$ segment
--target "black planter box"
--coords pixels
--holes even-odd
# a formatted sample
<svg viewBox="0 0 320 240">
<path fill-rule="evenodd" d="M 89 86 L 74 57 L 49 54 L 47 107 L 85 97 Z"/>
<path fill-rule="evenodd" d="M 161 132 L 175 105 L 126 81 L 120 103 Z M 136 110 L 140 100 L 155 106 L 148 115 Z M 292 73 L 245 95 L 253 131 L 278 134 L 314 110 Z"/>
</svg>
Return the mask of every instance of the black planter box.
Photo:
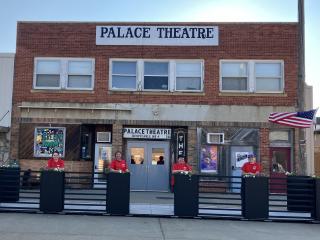
<svg viewBox="0 0 320 240">
<path fill-rule="evenodd" d="M 320 221 L 320 180 L 319 178 L 315 178 L 317 179 L 314 179 L 314 210 L 312 214 L 313 218 L 316 220 Z"/>
<path fill-rule="evenodd" d="M 117 173 L 111 172 L 107 174 L 107 188 L 106 209 L 107 213 L 117 215 L 127 215 L 129 214 L 130 192 L 130 173 Z"/>
<path fill-rule="evenodd" d="M 7 168 L 3 167 L 5 168 L 0 168 L 0 202 L 15 202 L 19 201 L 20 183 L 20 168 Z"/>
<path fill-rule="evenodd" d="M 181 174 L 174 174 L 174 215 L 184 217 L 194 217 L 198 215 L 199 204 L 199 200 L 198 175 L 190 175 L 192 176 Z"/>
<path fill-rule="evenodd" d="M 242 216 L 246 219 L 267 219 L 269 215 L 269 190 L 268 186 L 269 186 L 267 177 L 260 177 L 254 176 L 256 177 L 243 177 L 242 180 L 241 190 L 242 208 Z"/>
<path fill-rule="evenodd" d="M 64 172 L 56 171 L 43 171 L 41 172 L 40 183 L 40 211 L 42 211 L 46 213 L 55 212 L 60 212 L 64 210 L 64 201 L 65 179 L 65 174 Z"/>
<path fill-rule="evenodd" d="M 288 176 L 287 179 L 287 208 L 289 211 L 306 212 L 312 212 L 313 207 L 314 203 L 314 179 L 310 177 L 306 176 Z"/>
</svg>

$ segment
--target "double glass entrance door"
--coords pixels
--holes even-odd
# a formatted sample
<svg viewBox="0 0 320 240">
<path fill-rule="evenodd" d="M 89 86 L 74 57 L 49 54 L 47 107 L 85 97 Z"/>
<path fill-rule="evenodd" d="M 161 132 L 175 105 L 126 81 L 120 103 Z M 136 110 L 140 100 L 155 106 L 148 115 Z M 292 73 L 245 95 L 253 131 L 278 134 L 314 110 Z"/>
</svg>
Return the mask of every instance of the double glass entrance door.
<svg viewBox="0 0 320 240">
<path fill-rule="evenodd" d="M 130 186 L 131 190 L 152 191 L 169 191 L 169 142 L 155 141 L 129 141 L 127 148 L 127 162 L 131 173 Z"/>
</svg>

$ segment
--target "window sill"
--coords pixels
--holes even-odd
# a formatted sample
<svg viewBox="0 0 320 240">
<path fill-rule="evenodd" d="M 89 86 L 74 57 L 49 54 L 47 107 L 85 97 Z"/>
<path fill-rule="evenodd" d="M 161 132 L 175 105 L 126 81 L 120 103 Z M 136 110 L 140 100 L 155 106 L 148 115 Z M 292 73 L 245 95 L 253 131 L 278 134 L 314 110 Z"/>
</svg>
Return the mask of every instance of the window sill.
<svg viewBox="0 0 320 240">
<path fill-rule="evenodd" d="M 96 92 L 93 90 L 69 90 L 53 89 L 31 89 L 30 92 L 33 93 L 76 93 L 93 94 Z"/>
<path fill-rule="evenodd" d="M 252 93 L 244 92 L 246 93 L 242 92 L 221 92 L 220 91 L 219 96 L 244 96 L 244 97 L 248 96 L 252 97 L 253 95 L 253 97 L 258 96 L 256 97 L 263 96 L 261 97 L 265 96 L 282 97 L 287 97 L 287 94 L 285 93 Z"/>
<path fill-rule="evenodd" d="M 187 95 L 194 96 L 205 96 L 205 93 L 201 92 L 178 92 L 160 91 L 155 92 L 153 91 L 108 91 L 108 94 L 117 94 L 128 95 L 126 94 L 133 95 L 158 95 L 175 96 Z"/>
</svg>

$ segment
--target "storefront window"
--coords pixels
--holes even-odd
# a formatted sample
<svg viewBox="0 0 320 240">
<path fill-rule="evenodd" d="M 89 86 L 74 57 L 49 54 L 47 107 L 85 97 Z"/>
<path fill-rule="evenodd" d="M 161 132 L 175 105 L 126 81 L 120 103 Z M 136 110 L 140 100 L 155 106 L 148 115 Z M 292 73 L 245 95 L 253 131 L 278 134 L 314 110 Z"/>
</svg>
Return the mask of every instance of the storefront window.
<svg viewBox="0 0 320 240">
<path fill-rule="evenodd" d="M 61 157 L 64 157 L 65 153 L 65 139 L 66 129 L 62 127 L 48 127 L 50 128 L 42 127 L 37 127 L 36 129 L 35 127 L 34 150 L 34 156 L 37 157 L 51 157 L 54 151 L 58 151 Z"/>
<path fill-rule="evenodd" d="M 88 132 L 86 133 L 82 133 L 81 136 L 81 158 L 84 159 L 91 159 L 92 147 L 92 133 Z"/>
</svg>

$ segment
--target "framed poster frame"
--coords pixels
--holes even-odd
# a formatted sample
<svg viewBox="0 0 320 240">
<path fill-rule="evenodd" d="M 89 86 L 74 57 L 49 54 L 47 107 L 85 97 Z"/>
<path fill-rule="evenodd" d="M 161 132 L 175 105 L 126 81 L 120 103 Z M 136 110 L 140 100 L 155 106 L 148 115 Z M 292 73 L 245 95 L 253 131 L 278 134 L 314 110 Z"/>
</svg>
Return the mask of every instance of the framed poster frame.
<svg viewBox="0 0 320 240">
<path fill-rule="evenodd" d="M 38 126 L 40 127 L 35 127 L 34 134 L 34 157 L 51 157 L 53 152 L 54 151 L 58 151 L 61 158 L 65 156 L 65 146 L 66 132 L 66 128 L 64 127 L 42 127 Z M 61 134 L 62 132 L 63 136 L 58 136 L 58 134 Z"/>
</svg>

